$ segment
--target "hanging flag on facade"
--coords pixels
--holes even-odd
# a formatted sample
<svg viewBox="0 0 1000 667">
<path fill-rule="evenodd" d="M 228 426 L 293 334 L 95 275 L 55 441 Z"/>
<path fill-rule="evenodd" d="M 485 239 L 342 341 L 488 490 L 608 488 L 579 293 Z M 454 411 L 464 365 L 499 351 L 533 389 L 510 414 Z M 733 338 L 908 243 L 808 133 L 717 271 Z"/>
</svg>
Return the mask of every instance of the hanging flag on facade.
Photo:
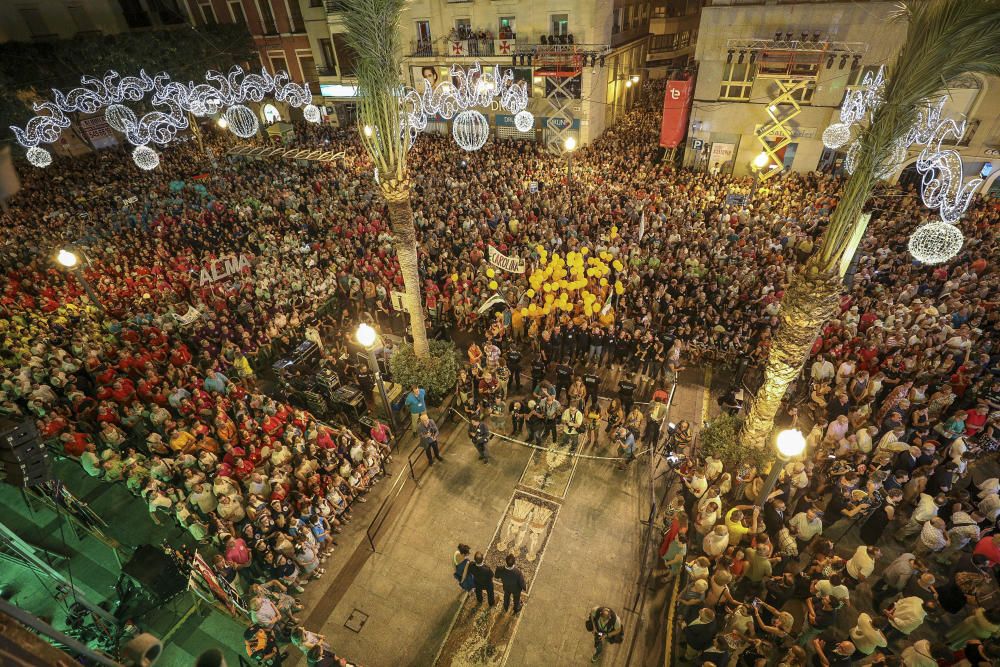
<svg viewBox="0 0 1000 667">
<path fill-rule="evenodd" d="M 689 79 L 686 80 L 672 80 L 667 82 L 664 100 L 660 139 L 659 143 L 661 147 L 676 148 L 683 140 L 686 133 L 691 98 L 694 82 Z"/>
<path fill-rule="evenodd" d="M 450 44 L 449 54 L 452 56 L 468 56 L 469 54 L 467 41 L 463 40 L 451 41 Z"/>
</svg>

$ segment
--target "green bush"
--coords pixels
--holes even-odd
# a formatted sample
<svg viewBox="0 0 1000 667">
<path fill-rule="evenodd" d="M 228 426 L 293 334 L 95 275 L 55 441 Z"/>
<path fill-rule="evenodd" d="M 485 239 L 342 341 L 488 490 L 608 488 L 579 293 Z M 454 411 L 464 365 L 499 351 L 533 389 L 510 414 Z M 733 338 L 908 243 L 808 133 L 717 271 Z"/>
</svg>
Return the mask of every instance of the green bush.
<svg viewBox="0 0 1000 667">
<path fill-rule="evenodd" d="M 432 340 L 429 342 L 430 357 L 423 359 L 416 357 L 411 344 L 405 343 L 397 347 L 389 361 L 390 368 L 394 381 L 402 386 L 405 393 L 415 384 L 426 390 L 430 404 L 438 405 L 454 388 L 459 368 L 458 356 L 454 343 L 450 341 Z"/>
<path fill-rule="evenodd" d="M 750 465 L 759 470 L 766 469 L 769 463 L 773 458 L 773 452 L 769 449 L 758 449 L 741 446 L 738 441 L 738 435 L 741 422 L 733 416 L 723 413 L 718 416 L 700 431 L 699 440 L 699 451 L 706 456 L 710 455 L 722 461 L 726 470 L 734 471 L 744 464 Z"/>
</svg>

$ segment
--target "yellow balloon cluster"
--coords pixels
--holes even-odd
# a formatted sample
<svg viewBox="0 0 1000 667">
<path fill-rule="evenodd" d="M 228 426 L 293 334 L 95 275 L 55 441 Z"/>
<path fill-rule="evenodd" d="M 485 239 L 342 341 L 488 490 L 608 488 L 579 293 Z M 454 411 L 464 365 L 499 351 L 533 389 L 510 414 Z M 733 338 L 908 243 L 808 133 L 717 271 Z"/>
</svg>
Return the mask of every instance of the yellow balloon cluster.
<svg viewBox="0 0 1000 667">
<path fill-rule="evenodd" d="M 533 303 L 520 311 L 523 316 L 543 316 L 555 311 L 570 313 L 577 312 L 589 317 L 600 313 L 603 304 L 601 290 L 609 285 L 608 277 L 613 269 L 622 271 L 621 265 L 609 252 L 594 256 L 589 248 L 583 247 L 578 251 L 570 251 L 563 256 L 556 253 L 550 255 L 543 246 L 537 246 L 536 250 L 540 258 L 541 267 L 533 272 L 529 278 L 530 287 L 525 294 L 531 299 L 537 294 L 544 294 L 542 307 Z M 616 281 L 614 289 L 620 294 L 619 288 L 624 289 L 620 281 Z"/>
</svg>

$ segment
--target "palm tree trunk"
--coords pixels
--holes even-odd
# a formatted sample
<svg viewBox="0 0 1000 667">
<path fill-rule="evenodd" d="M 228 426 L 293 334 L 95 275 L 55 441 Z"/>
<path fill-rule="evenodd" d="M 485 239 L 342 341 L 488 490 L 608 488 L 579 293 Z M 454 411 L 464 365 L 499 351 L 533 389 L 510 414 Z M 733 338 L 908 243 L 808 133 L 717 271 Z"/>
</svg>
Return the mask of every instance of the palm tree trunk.
<svg viewBox="0 0 1000 667">
<path fill-rule="evenodd" d="M 798 375 L 823 324 L 835 314 L 839 300 L 841 277 L 837 272 L 824 271 L 812 258 L 792 278 L 782 300 L 779 328 L 773 340 L 765 367 L 763 384 L 753 399 L 740 433 L 740 440 L 744 446 L 763 448 L 772 429 L 774 418 L 789 385 Z"/>
<path fill-rule="evenodd" d="M 404 303 L 410 317 L 410 325 L 413 342 L 414 352 L 417 357 L 429 357 L 429 347 L 422 304 L 415 231 L 410 196 L 407 188 L 401 188 L 402 192 L 385 193 L 397 257 L 402 273 L 405 289 Z"/>
</svg>

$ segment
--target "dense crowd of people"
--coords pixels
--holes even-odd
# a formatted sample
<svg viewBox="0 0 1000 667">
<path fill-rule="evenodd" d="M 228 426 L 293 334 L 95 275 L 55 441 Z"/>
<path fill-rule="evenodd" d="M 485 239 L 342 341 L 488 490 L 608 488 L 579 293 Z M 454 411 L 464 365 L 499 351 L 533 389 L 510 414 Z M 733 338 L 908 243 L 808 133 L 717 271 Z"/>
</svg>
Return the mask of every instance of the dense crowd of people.
<svg viewBox="0 0 1000 667">
<path fill-rule="evenodd" d="M 6 234 L 2 247 L 0 415 L 31 418 L 91 475 L 124 483 L 148 504 L 153 518 L 169 513 L 198 541 L 216 546 L 220 572 L 250 594 L 254 621 L 266 629 L 295 615 L 295 590 L 320 573 L 338 527 L 386 466 L 388 430 L 322 424 L 309 412 L 259 393 L 257 374 L 304 338 L 318 342 L 326 359 L 338 361 L 358 317 L 392 315 L 390 293 L 403 287 L 386 215 L 363 151 L 348 130 L 296 124 L 297 145 L 344 148 L 347 157 L 329 166 L 225 159 L 226 137 L 205 135 L 216 156 L 208 160 L 193 141 L 165 150 L 158 170 L 143 173 L 118 151 L 56 162 L 48 171 L 24 171 L 24 188 L 0 215 Z M 760 513 L 752 508 L 766 470 L 723 471 L 716 460 L 686 468 L 684 503 L 670 514 L 662 554 L 670 576 L 685 576 L 681 604 L 688 646 L 717 667 L 739 653 L 739 664 L 805 664 L 805 648 L 818 664 L 846 664 L 870 654 L 916 666 L 946 658 L 938 640 L 917 639 L 919 626 L 971 614 L 948 643 L 973 655 L 965 640 L 993 626 L 993 608 L 955 594 L 1000 561 L 997 485 L 973 484 L 973 473 L 996 447 L 1000 390 L 996 376 L 998 206 L 978 200 L 961 223 L 968 243 L 954 260 L 937 268 L 912 263 L 905 246 L 910 231 L 930 214 L 911 190 L 884 187 L 874 198 L 874 216 L 844 290 L 839 316 L 825 326 L 781 422 L 808 432 L 809 459 L 787 466 L 776 494 Z M 532 143 L 496 140 L 477 153 L 461 153 L 446 136 L 422 135 L 411 153 L 414 213 L 427 319 L 476 338 L 455 391 L 457 404 L 470 418 L 506 413 L 513 432 L 539 444 L 564 438 L 593 447 L 609 444 L 627 461 L 639 442 L 657 443 L 663 403 L 637 408 L 628 394 L 599 402 L 601 373 L 612 367 L 655 390 L 687 364 L 758 366 L 766 357 L 789 273 L 814 251 L 843 180 L 832 174 L 787 174 L 752 194 L 750 179 L 680 170 L 661 158 L 655 141 L 661 92 L 653 91 L 639 107 L 574 156 L 570 183 L 565 162 Z M 611 280 L 590 283 L 598 302 L 612 307 L 589 316 L 584 303 L 554 310 L 529 281 L 551 255 L 585 252 L 616 265 Z M 889 605 L 867 606 L 849 640 L 835 635 L 836 620 L 860 608 L 848 585 L 874 581 Z M 101 303 L 91 304 L 75 277 L 52 262 L 57 249 L 75 247 Z M 524 274 L 495 271 L 486 260 L 489 245 L 525 260 Z M 848 523 L 859 526 L 864 543 L 848 556 L 826 536 L 845 534 Z M 894 530 L 907 550 L 890 564 L 881 553 Z M 785 607 L 800 603 L 808 622 L 796 624 Z M 499 308 L 478 312 L 494 292 L 506 298 Z M 692 436 L 685 423 L 672 437 L 683 446 Z M 520 389 L 531 361 L 530 396 Z"/>
</svg>

